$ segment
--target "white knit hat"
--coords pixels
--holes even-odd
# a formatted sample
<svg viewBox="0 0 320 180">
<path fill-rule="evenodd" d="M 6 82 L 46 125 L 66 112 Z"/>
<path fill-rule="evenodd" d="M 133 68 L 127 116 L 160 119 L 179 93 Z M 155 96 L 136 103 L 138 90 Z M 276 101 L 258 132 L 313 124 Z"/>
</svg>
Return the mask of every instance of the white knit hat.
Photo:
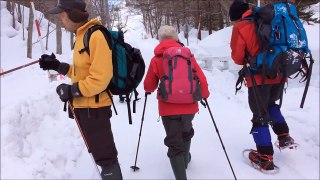
<svg viewBox="0 0 320 180">
<path fill-rule="evenodd" d="M 163 40 L 168 39 L 172 39 L 178 41 L 178 35 L 174 27 L 166 25 L 162 26 L 161 26 L 158 31 L 158 36 L 160 43 Z"/>
</svg>

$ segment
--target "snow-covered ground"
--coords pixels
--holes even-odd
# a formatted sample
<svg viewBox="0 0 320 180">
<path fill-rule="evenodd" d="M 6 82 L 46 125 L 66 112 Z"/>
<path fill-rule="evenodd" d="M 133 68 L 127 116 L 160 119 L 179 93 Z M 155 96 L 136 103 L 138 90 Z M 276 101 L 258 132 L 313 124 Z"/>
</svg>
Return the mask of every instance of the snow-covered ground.
<svg viewBox="0 0 320 180">
<path fill-rule="evenodd" d="M 1 77 L 1 179 L 99 179 L 74 120 L 68 119 L 67 114 L 63 110 L 63 104 L 59 99 L 55 91 L 56 86 L 64 82 L 69 84 L 69 79 L 52 82 L 48 81 L 47 72 L 42 71 L 38 65 L 33 65 Z M 243 161 L 241 150 L 255 147 L 252 137 L 249 133 L 251 126 L 251 115 L 247 102 L 247 90 L 244 86 L 237 95 L 234 94 L 237 75 L 235 71 L 229 70 L 222 71 L 214 67 L 212 71 L 204 71 L 207 77 L 211 94 L 208 100 L 225 147 L 236 175 L 238 179 L 319 179 L 319 24 L 311 26 L 306 24 L 310 47 L 315 60 L 314 71 L 304 108 L 300 110 L 299 106 L 304 88 L 304 84 L 300 84 L 295 80 L 289 82 L 289 86 L 284 97 L 282 112 L 290 128 L 290 134 L 301 146 L 296 150 L 288 150 L 280 151 L 275 148 L 274 161 L 281 169 L 277 175 L 265 175 L 249 166 Z M 144 99 L 137 103 L 137 113 L 133 115 L 133 125 L 128 125 L 126 105 L 119 103 L 116 96 L 115 101 L 119 114 L 112 117 L 112 127 L 116 144 L 119 154 L 119 160 L 124 179 L 170 179 L 174 178 L 166 153 L 167 149 L 163 142 L 165 132 L 157 111 L 157 101 L 154 92 L 148 99 L 137 164 L 141 170 L 134 172 L 129 168 L 134 164 Z M 207 109 L 201 107 L 194 120 L 195 135 L 191 146 L 192 160 L 188 168 L 187 173 L 189 179 L 233 179 L 232 173 Z M 39 43 L 33 46 L 33 59 L 26 59 L 26 41 L 22 40 L 22 25 L 13 30 L 11 16 L 5 7 L 5 2 L 1 1 L 1 68 L 5 71 L 15 67 L 36 60 L 42 54 Z M 210 35 L 200 42 L 190 41 L 190 47 L 194 52 L 196 57 L 206 55 L 221 57 L 230 57 L 229 43 L 231 30 L 230 27 Z M 141 50 L 147 65 L 149 65 L 154 49 L 158 42 L 156 39 L 144 39 L 144 29 L 139 16 L 131 16 L 128 22 L 128 31 L 125 36 L 126 41 Z M 69 40 L 70 33 L 63 31 L 63 55 L 57 55 L 58 59 L 65 62 L 71 62 L 72 56 Z M 50 41 L 48 53 L 55 52 L 55 36 L 53 32 L 50 37 Z M 43 19 L 42 24 L 44 34 L 47 21 Z M 143 94 L 143 87 L 139 86 L 138 91 Z M 34 42 L 37 35 L 34 31 Z M 180 33 L 181 41 L 185 42 Z M 272 134 L 274 142 L 276 137 Z"/>
</svg>

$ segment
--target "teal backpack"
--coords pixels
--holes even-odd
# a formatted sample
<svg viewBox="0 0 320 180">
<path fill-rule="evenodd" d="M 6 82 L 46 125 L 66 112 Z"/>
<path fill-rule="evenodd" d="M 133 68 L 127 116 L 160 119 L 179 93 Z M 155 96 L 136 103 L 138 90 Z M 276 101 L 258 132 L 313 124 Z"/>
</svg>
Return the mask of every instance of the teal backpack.
<svg viewBox="0 0 320 180">
<path fill-rule="evenodd" d="M 142 80 L 145 72 L 145 63 L 143 58 L 139 49 L 133 47 L 129 44 L 124 41 L 124 35 L 123 31 L 112 31 L 101 25 L 96 25 L 88 29 L 84 36 L 84 48 L 79 51 L 80 54 L 86 52 L 90 55 L 89 41 L 92 34 L 93 33 L 98 30 L 102 32 L 109 46 L 110 50 L 112 50 L 113 76 L 111 81 L 105 91 L 107 92 L 111 99 L 116 115 L 117 112 L 112 99 L 112 95 L 125 95 L 128 109 L 129 124 L 132 124 L 132 120 L 130 104 L 131 94 L 134 93 L 135 99 L 133 102 L 133 113 L 137 112 L 136 111 L 136 103 L 139 99 L 138 96 L 139 94 L 136 89 Z M 96 102 L 99 102 L 99 97 L 100 96 L 96 95 Z"/>
</svg>

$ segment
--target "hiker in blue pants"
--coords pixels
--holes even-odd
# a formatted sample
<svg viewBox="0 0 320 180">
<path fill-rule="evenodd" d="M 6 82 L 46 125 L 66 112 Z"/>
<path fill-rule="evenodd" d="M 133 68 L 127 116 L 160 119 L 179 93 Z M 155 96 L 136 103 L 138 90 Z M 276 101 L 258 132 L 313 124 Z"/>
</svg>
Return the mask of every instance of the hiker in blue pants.
<svg viewBox="0 0 320 180">
<path fill-rule="evenodd" d="M 281 112 L 280 107 L 275 102 L 281 98 L 283 91 L 284 83 L 281 83 L 282 77 L 279 75 L 273 79 L 265 77 L 263 83 L 261 73 L 257 73 L 252 76 L 246 75 L 245 78 L 248 89 L 248 102 L 253 115 L 252 120 L 252 129 L 251 131 L 257 150 L 251 150 L 249 156 L 249 160 L 264 170 L 274 170 L 273 156 L 274 152 L 269 128 L 269 124 L 271 124 L 273 132 L 278 135 L 278 145 L 280 149 L 285 148 L 295 143 L 289 134 L 289 128 Z M 249 5 L 241 0 L 235 0 L 230 7 L 229 13 L 231 21 L 235 24 L 233 28 L 230 46 L 232 51 L 231 57 L 237 65 L 245 65 L 245 63 L 248 58 L 257 56 L 261 50 L 255 29 L 255 24 L 246 19 L 252 15 L 252 10 L 249 9 Z"/>
</svg>

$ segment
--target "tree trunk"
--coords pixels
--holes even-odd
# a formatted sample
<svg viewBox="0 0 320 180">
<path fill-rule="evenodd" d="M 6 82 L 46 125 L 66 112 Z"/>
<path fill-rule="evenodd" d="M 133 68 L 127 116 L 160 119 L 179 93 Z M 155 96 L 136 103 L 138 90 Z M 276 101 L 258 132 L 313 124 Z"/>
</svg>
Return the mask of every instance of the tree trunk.
<svg viewBox="0 0 320 180">
<path fill-rule="evenodd" d="M 106 12 L 105 10 L 106 21 L 106 25 L 108 29 L 111 29 L 111 23 L 110 14 L 109 5 L 109 1 L 107 0 L 105 0 Z"/>
<path fill-rule="evenodd" d="M 13 17 L 12 22 L 12 26 L 15 30 L 16 29 L 16 25 L 15 21 L 16 23 L 15 9 L 15 4 L 13 1 L 11 5 L 12 13 L 12 17 Z"/>
<path fill-rule="evenodd" d="M 11 13 L 12 13 L 12 5 L 11 4 L 12 0 L 7 0 L 6 6 L 8 11 Z"/>
<path fill-rule="evenodd" d="M 20 4 L 21 3 L 17 4 L 18 8 L 18 13 L 17 11 L 18 17 L 18 22 L 21 23 L 22 23 L 22 16 L 21 5 Z"/>
<path fill-rule="evenodd" d="M 151 14 L 151 10 L 149 10 L 147 14 L 148 14 L 148 17 L 149 29 L 152 39 L 153 37 L 154 39 L 153 32 L 151 21 L 151 16 L 150 18 Z"/>
<path fill-rule="evenodd" d="M 57 17 L 56 23 L 57 21 L 56 26 L 56 41 L 57 45 L 56 50 L 56 54 L 62 54 L 62 38 L 61 23 L 60 21 Z"/>
<path fill-rule="evenodd" d="M 101 22 L 105 27 L 106 23 L 107 25 L 106 20 L 105 5 L 105 0 L 100 0 L 100 12 Z"/>
<path fill-rule="evenodd" d="M 49 34 L 50 28 L 50 21 L 48 21 L 47 31 L 46 38 L 46 45 L 45 49 L 48 50 L 48 42 L 49 36 L 50 32 Z"/>
<path fill-rule="evenodd" d="M 208 27 L 209 35 L 213 34 L 212 33 L 212 16 L 209 12 L 208 17 L 209 15 L 208 20 Z M 208 5 L 209 11 L 211 8 L 211 0 L 210 2 L 209 0 Z"/>
<path fill-rule="evenodd" d="M 195 26 L 196 28 L 198 26 L 200 22 L 199 23 L 200 19 L 200 4 L 199 0 L 197 0 L 196 4 L 197 2 L 197 11 L 196 15 L 197 13 Z"/>
<path fill-rule="evenodd" d="M 25 27 L 24 22 L 25 24 L 24 13 L 24 6 L 21 8 L 23 8 L 22 11 L 22 24 L 23 38 L 23 42 L 25 39 L 25 34 L 24 36 Z"/>
<path fill-rule="evenodd" d="M 72 51 L 74 48 L 74 35 L 71 31 L 70 33 L 70 43 L 71 47 L 70 45 Z"/>
<path fill-rule="evenodd" d="M 27 47 L 27 56 L 28 58 L 32 58 L 32 40 L 33 30 L 33 26 L 34 16 L 32 10 L 29 11 L 29 16 L 28 31 Z"/>
</svg>

